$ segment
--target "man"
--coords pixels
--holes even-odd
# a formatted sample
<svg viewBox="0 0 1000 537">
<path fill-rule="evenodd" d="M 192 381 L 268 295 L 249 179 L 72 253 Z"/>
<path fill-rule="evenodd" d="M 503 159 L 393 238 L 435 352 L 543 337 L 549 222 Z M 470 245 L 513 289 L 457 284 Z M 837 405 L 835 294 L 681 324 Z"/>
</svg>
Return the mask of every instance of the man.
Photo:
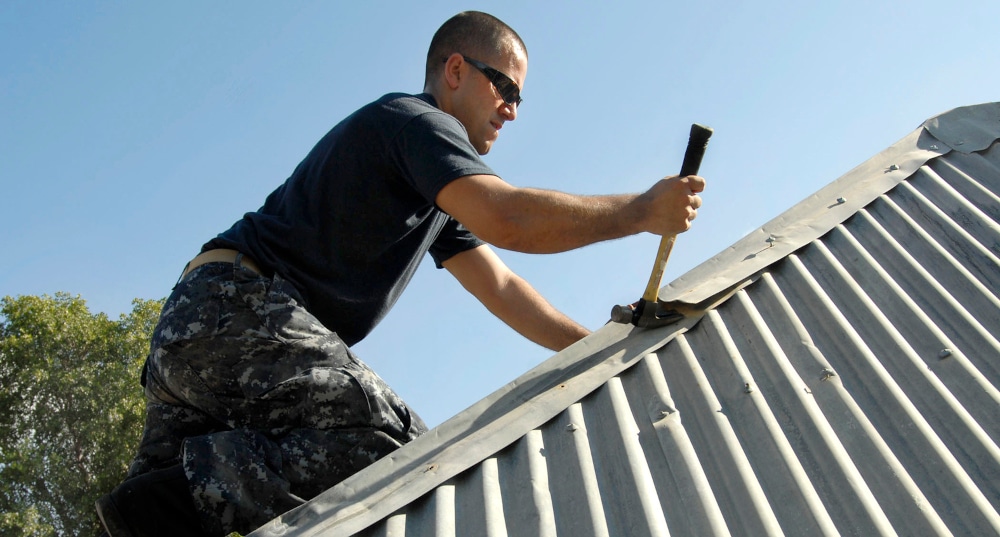
<svg viewBox="0 0 1000 537">
<path fill-rule="evenodd" d="M 664 233 L 685 231 L 695 216 L 704 182 L 700 177 L 666 178 L 643 194 L 587 197 L 509 186 L 478 158 L 490 150 L 505 123 L 516 119 L 527 68 L 527 51 L 519 36 L 503 22 L 485 13 L 465 12 L 450 19 L 435 34 L 428 53 L 424 94 L 389 94 L 355 112 L 331 130 L 257 212 L 247 214 L 230 229 L 207 243 L 187 267 L 164 307 L 143 377 L 147 396 L 147 424 L 128 480 L 98 502 L 98 512 L 110 535 L 222 535 L 230 531 L 248 532 L 336 483 L 426 431 L 426 425 L 348 348 L 365 337 L 394 304 L 426 252 L 503 321 L 531 340 L 557 351 L 590 333 L 556 310 L 498 258 L 489 245 L 524 252 L 557 252 L 642 232 Z"/>
</svg>

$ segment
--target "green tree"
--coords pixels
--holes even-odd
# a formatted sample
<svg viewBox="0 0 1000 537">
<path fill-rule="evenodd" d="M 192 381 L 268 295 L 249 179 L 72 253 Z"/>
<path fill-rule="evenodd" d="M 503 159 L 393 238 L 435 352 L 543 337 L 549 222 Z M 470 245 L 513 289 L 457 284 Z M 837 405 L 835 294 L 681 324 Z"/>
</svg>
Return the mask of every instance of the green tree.
<svg viewBox="0 0 1000 537">
<path fill-rule="evenodd" d="M 134 300 L 132 311 L 115 322 L 102 313 L 91 314 L 83 299 L 59 292 L 55 295 L 7 297 L 0 299 L 0 535 L 96 535 L 100 528 L 93 505 L 97 498 L 113 489 L 124 477 L 141 434 L 144 417 L 144 400 L 138 379 L 162 301 Z"/>
</svg>

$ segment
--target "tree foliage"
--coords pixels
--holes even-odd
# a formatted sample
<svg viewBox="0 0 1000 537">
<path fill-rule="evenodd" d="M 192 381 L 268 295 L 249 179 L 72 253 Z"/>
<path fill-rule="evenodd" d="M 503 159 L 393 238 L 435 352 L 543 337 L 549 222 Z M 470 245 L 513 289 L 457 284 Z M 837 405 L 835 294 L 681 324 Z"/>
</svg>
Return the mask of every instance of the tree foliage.
<svg viewBox="0 0 1000 537">
<path fill-rule="evenodd" d="M 55 295 L 7 297 L 0 299 L 0 535 L 96 535 L 100 529 L 93 505 L 97 498 L 113 489 L 123 479 L 141 434 L 144 417 L 144 400 L 138 379 L 162 302 L 135 299 L 132 311 L 113 322 L 103 313 L 91 314 L 83 299 L 59 292 Z"/>
</svg>

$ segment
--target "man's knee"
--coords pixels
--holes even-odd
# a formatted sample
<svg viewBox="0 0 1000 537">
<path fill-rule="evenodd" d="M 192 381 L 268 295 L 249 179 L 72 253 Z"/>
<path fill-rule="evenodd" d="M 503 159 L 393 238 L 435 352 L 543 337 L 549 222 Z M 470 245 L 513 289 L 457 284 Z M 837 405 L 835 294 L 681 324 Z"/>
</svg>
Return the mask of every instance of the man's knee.
<svg viewBox="0 0 1000 537">
<path fill-rule="evenodd" d="M 174 536 L 178 535 L 207 536 L 200 523 L 200 518 L 195 508 L 183 469 L 179 464 L 165 469 L 153 471 L 127 480 L 95 503 L 101 521 L 110 537 L 156 536 Z"/>
</svg>

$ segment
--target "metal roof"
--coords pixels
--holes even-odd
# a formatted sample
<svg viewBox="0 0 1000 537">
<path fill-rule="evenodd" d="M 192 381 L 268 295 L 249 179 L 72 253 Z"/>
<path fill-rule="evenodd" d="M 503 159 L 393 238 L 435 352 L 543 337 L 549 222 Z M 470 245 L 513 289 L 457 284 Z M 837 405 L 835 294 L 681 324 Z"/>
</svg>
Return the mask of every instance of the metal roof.
<svg viewBox="0 0 1000 537">
<path fill-rule="evenodd" d="M 902 140 L 663 289 L 661 296 L 689 315 L 676 325 L 648 330 L 612 324 L 557 355 L 454 418 L 251 535 L 482 536 L 561 535 L 577 536 L 710 535 L 1000 535 L 1000 174 L 1000 102 L 956 109 L 930 120 Z"/>
</svg>

